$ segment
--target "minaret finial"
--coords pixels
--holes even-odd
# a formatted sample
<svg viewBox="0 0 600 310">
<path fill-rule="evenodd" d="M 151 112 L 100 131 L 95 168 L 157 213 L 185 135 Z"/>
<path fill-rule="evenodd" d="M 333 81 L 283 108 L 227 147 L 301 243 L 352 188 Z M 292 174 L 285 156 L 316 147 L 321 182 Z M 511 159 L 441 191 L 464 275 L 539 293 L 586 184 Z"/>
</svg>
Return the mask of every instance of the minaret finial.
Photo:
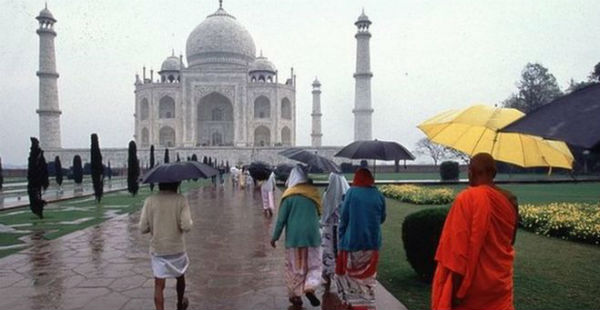
<svg viewBox="0 0 600 310">
<path fill-rule="evenodd" d="M 45 9 L 47 9 L 47 2 L 45 2 Z"/>
<path fill-rule="evenodd" d="M 260 53 L 260 57 L 263 57 L 263 52 L 261 48 Z"/>
<path fill-rule="evenodd" d="M 219 9 L 222 9 L 222 4 L 223 0 L 219 0 Z"/>
<path fill-rule="evenodd" d="M 364 7 L 363 5 L 362 10 L 362 14 L 365 14 Z"/>
<path fill-rule="evenodd" d="M 172 56 L 175 56 L 174 52 L 174 48 L 172 48 Z"/>
</svg>

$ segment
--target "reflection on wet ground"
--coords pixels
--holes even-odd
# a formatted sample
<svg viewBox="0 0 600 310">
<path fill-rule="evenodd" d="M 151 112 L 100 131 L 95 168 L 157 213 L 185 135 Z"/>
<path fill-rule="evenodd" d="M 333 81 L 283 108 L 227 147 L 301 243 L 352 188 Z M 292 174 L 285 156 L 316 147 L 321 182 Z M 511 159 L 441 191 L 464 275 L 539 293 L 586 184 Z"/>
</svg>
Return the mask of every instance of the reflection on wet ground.
<svg viewBox="0 0 600 310">
<path fill-rule="evenodd" d="M 0 309 L 153 309 L 153 282 L 148 251 L 148 236 L 142 236 L 136 226 L 139 216 L 138 212 L 130 215 L 121 215 L 99 225 L 50 241 L 43 239 L 44 231 L 34 233 L 31 238 L 32 246 L 16 254 L 0 259 Z M 268 219 L 263 216 L 260 204 L 260 194 L 252 190 L 235 190 L 228 185 L 224 187 L 205 187 L 190 191 L 187 195 L 193 210 L 194 228 L 186 237 L 191 266 L 186 276 L 187 292 L 192 309 L 288 309 L 289 305 L 283 278 L 283 248 L 272 249 L 268 244 L 274 218 Z M 384 290 L 378 289 L 379 305 L 381 309 L 401 309 L 402 305 Z M 166 309 L 175 308 L 175 280 L 167 281 L 166 300 Z M 340 306 L 336 295 L 319 292 L 324 297 L 323 309 L 335 309 Z M 310 309 L 309 302 L 305 299 L 305 308 Z"/>
</svg>

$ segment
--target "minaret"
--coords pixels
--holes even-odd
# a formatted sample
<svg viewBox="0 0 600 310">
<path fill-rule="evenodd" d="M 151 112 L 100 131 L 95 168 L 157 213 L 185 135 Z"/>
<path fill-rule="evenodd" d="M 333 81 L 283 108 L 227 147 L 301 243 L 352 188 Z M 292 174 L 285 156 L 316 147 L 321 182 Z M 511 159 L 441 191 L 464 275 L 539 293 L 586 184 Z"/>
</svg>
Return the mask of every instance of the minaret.
<svg viewBox="0 0 600 310">
<path fill-rule="evenodd" d="M 56 71 L 56 65 L 54 39 L 56 36 L 53 26 L 56 20 L 46 6 L 36 18 L 39 22 L 39 29 L 36 31 L 40 38 L 39 65 L 39 71 L 36 72 L 39 79 L 39 109 L 36 111 L 39 115 L 39 136 L 41 146 L 46 149 L 52 149 L 61 148 L 60 116 L 61 112 L 59 107 L 57 81 L 59 75 Z"/>
<path fill-rule="evenodd" d="M 321 105 L 320 100 L 321 88 L 320 90 L 321 84 L 316 77 L 312 85 L 313 89 L 312 92 L 313 97 L 312 114 L 311 112 L 312 122 L 311 143 L 312 147 L 321 147 L 322 143 L 321 120 L 322 113 L 321 112 Z"/>
<path fill-rule="evenodd" d="M 370 52 L 369 41 L 371 37 L 369 30 L 371 22 L 365 14 L 364 9 L 355 24 L 358 29 L 355 37 L 357 40 L 356 71 L 354 75 L 355 81 L 355 107 L 353 111 L 355 117 L 354 128 L 354 140 L 372 140 L 372 121 L 371 121 L 373 110 L 371 104 L 371 79 L 373 75 L 370 69 Z"/>
</svg>

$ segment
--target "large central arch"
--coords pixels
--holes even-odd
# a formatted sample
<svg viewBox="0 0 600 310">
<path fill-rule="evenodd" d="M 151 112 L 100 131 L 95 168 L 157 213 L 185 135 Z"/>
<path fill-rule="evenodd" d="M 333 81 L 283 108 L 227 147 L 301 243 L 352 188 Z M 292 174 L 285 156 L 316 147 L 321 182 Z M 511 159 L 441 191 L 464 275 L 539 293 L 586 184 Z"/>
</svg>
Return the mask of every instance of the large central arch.
<svg viewBox="0 0 600 310">
<path fill-rule="evenodd" d="M 234 127 L 233 106 L 230 100 L 220 93 L 214 92 L 201 98 L 198 103 L 196 128 L 197 132 L 197 139 L 196 144 L 206 146 L 218 146 L 222 145 L 229 146 L 233 145 L 234 133 Z"/>
</svg>

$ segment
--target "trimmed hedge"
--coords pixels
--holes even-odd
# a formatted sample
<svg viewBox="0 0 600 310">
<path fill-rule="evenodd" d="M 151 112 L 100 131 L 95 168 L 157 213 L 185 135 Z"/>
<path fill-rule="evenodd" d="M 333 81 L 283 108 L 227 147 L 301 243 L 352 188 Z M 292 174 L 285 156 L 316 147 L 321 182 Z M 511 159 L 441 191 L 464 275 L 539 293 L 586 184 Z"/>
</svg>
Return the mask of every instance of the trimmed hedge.
<svg viewBox="0 0 600 310">
<path fill-rule="evenodd" d="M 458 162 L 452 161 L 445 161 L 441 163 L 440 168 L 440 176 L 442 181 L 457 180 L 459 179 L 459 166 Z"/>
<path fill-rule="evenodd" d="M 436 266 L 434 259 L 437 248 L 445 220 L 450 209 L 445 207 L 443 208 L 435 208 L 422 210 L 411 214 L 406 217 L 402 226 L 402 237 L 407 259 L 410 264 L 420 278 L 424 281 L 428 283 L 432 281 Z"/>
<path fill-rule="evenodd" d="M 425 204 L 446 204 L 452 202 L 454 199 L 455 195 L 453 190 L 449 188 L 430 188 L 408 184 L 406 185 L 384 185 L 379 187 L 379 188 L 383 195 L 389 198 L 396 199 L 405 202 L 422 205 Z"/>
</svg>

